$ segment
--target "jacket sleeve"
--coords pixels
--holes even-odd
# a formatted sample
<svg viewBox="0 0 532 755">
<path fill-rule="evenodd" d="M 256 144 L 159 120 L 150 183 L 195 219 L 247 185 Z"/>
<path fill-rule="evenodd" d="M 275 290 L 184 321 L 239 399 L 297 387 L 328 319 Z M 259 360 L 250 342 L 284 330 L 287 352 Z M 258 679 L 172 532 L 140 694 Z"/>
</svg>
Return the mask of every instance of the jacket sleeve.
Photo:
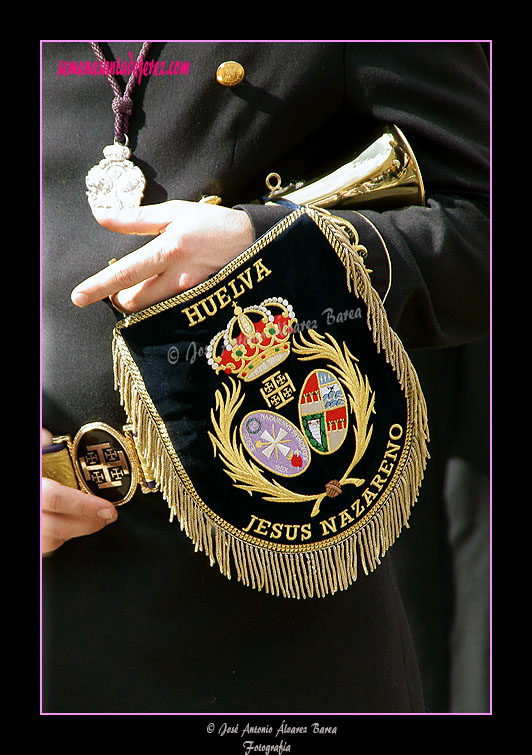
<svg viewBox="0 0 532 755">
<path fill-rule="evenodd" d="M 345 103 L 343 117 L 350 119 L 355 126 L 394 123 L 404 132 L 416 156 L 424 181 L 426 197 L 425 206 L 378 212 L 367 210 L 332 210 L 353 224 L 368 251 L 367 264 L 372 271 L 373 286 L 383 298 L 390 323 L 407 347 L 445 347 L 461 344 L 486 335 L 489 329 L 490 315 L 490 83 L 489 68 L 481 45 L 469 43 L 348 43 L 345 49 Z M 290 211 L 285 207 L 247 205 L 242 207 L 248 212 L 258 237 Z"/>
</svg>

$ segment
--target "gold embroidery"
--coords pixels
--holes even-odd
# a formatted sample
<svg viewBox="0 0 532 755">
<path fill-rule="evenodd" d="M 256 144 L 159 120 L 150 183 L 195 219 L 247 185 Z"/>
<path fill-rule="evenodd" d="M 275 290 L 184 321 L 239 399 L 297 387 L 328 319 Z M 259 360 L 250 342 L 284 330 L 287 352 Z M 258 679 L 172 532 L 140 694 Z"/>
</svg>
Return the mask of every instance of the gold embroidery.
<svg viewBox="0 0 532 755">
<path fill-rule="evenodd" d="M 288 373 L 282 373 L 278 370 L 263 381 L 260 391 L 267 405 L 272 408 L 279 409 L 283 407 L 293 399 L 295 390 L 293 383 Z"/>
<path fill-rule="evenodd" d="M 207 361 L 216 374 L 225 374 L 237 376 L 246 382 L 253 381 L 284 361 L 290 355 L 290 340 L 296 320 L 291 306 L 287 301 L 280 298 L 265 299 L 259 305 L 242 308 L 234 303 L 234 315 L 229 321 L 227 327 L 212 338 L 206 350 Z"/>
<path fill-rule="evenodd" d="M 190 307 L 185 308 L 181 311 L 188 319 L 189 327 L 194 326 L 203 321 L 208 317 L 215 315 L 219 309 L 222 309 L 248 290 L 253 289 L 255 283 L 259 283 L 272 273 L 265 265 L 260 258 L 234 278 L 227 281 L 227 284 L 217 289 L 211 294 Z M 254 270 L 254 275 L 252 275 L 252 267 Z M 229 288 L 230 292 L 226 289 Z"/>
<path fill-rule="evenodd" d="M 211 417 L 214 433 L 209 432 L 215 456 L 219 453 L 225 464 L 227 472 L 235 486 L 250 493 L 258 491 L 267 501 L 291 503 L 313 502 L 313 506 L 310 517 L 319 515 L 321 503 L 329 495 L 327 491 L 305 495 L 291 491 L 277 482 L 266 479 L 258 467 L 245 456 L 243 448 L 236 443 L 232 427 L 233 420 L 244 400 L 241 394 L 241 385 L 230 379 L 230 385 L 223 384 L 225 398 L 219 390 L 215 395 L 218 418 L 211 409 Z M 355 418 L 354 428 L 355 450 L 350 464 L 338 482 L 340 486 L 351 485 L 360 486 L 365 481 L 350 475 L 365 453 L 372 434 L 371 415 L 374 411 L 375 396 L 370 387 L 367 377 L 363 378 L 353 356 L 344 344 L 342 349 L 331 335 L 327 333 L 327 339 L 313 331 L 309 331 L 309 339 L 301 338 L 301 345 L 294 343 L 293 350 L 302 360 L 327 359 L 348 391 L 350 406 Z"/>
</svg>

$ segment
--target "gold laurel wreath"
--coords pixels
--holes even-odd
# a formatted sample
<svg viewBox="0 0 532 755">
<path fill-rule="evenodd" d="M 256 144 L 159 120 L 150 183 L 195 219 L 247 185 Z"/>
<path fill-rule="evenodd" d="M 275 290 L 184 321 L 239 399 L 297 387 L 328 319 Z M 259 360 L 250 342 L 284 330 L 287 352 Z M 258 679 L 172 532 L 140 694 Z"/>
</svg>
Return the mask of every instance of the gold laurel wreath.
<svg viewBox="0 0 532 755">
<path fill-rule="evenodd" d="M 229 378 L 230 385 L 222 384 L 225 396 L 218 389 L 215 394 L 217 415 L 211 410 L 214 433 L 209 432 L 215 455 L 219 452 L 226 466 L 226 472 L 237 487 L 251 494 L 257 491 L 266 501 L 291 503 L 314 502 L 311 517 L 318 515 L 323 499 L 328 495 L 327 491 L 316 494 L 304 495 L 292 491 L 277 482 L 266 479 L 258 466 L 246 457 L 242 445 L 238 443 L 236 429 L 231 427 L 235 416 L 245 398 L 241 393 L 241 384 Z M 355 452 L 351 462 L 339 482 L 340 486 L 349 484 L 362 485 L 364 480 L 349 476 L 366 451 L 373 431 L 369 421 L 374 410 L 375 393 L 371 390 L 367 377 L 363 377 L 356 363 L 358 361 L 343 343 L 343 352 L 338 343 L 330 334 L 326 334 L 329 341 L 311 329 L 308 333 L 310 340 L 300 335 L 302 344 L 293 343 L 293 351 L 304 361 L 320 358 L 330 360 L 329 367 L 334 370 L 348 391 L 350 408 L 354 415 Z"/>
</svg>

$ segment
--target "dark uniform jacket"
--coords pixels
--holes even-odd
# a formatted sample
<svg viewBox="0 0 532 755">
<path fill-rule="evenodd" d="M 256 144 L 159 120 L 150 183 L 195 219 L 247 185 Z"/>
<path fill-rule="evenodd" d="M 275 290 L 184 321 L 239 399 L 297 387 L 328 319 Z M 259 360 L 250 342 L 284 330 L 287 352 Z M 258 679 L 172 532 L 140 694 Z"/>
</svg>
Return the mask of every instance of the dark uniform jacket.
<svg viewBox="0 0 532 755">
<path fill-rule="evenodd" d="M 486 334 L 489 320 L 489 76 L 481 46 L 467 43 L 166 43 L 154 43 L 148 58 L 181 64 L 177 75 L 144 77 L 135 89 L 129 137 L 135 159 L 148 178 L 144 204 L 174 199 L 198 200 L 204 194 L 220 194 L 224 205 L 242 207 L 251 217 L 257 238 L 290 209 L 254 203 L 265 193 L 265 176 L 275 170 L 285 180 L 300 179 L 343 157 L 350 159 L 384 123 L 395 123 L 405 132 L 420 164 L 427 194 L 426 206 L 393 211 L 341 212 L 353 222 L 366 246 L 374 286 L 382 295 L 391 286 L 385 302 L 389 320 L 407 347 L 441 347 L 464 343 Z M 423 712 L 423 698 L 414 650 L 389 557 L 370 576 L 362 576 L 347 591 L 325 598 L 298 601 L 267 596 L 222 577 L 168 518 L 167 506 L 160 495 L 138 495 L 119 511 L 118 521 L 96 534 L 68 542 L 43 563 L 43 711 L 48 712 Z M 43 424 L 55 434 L 74 433 L 84 423 L 100 419 L 118 428 L 126 421 L 113 387 L 110 345 L 115 316 L 103 302 L 80 311 L 70 303 L 70 292 L 77 283 L 146 242 L 146 238 L 115 235 L 94 222 L 85 194 L 84 176 L 102 157 L 102 148 L 113 141 L 112 91 L 104 76 L 66 74 L 64 63 L 95 60 L 87 43 L 43 43 L 42 145 L 43 151 L 43 262 Z M 222 87 L 214 78 L 220 62 L 239 60 L 246 76 L 238 86 Z M 121 42 L 105 47 L 106 52 L 127 61 L 136 57 L 141 43 Z"/>
</svg>

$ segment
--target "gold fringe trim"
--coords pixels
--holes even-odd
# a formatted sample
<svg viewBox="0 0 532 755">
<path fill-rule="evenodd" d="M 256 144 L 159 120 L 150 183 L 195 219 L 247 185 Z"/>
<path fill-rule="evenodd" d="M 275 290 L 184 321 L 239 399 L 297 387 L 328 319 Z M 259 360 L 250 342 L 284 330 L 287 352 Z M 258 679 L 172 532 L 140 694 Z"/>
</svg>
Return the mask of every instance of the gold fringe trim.
<svg viewBox="0 0 532 755">
<path fill-rule="evenodd" d="M 429 436 L 426 405 L 416 372 L 397 335 L 391 330 L 381 300 L 373 289 L 360 252 L 356 230 L 344 221 L 319 211 L 308 209 L 310 215 L 332 245 L 345 267 L 348 289 L 363 300 L 368 310 L 367 323 L 377 348 L 384 351 L 388 362 L 394 370 L 409 404 L 409 425 L 412 431 L 411 446 L 396 486 L 381 507 L 356 534 L 324 549 L 290 553 L 273 551 L 243 541 L 208 516 L 197 503 L 197 495 L 174 449 L 164 424 L 150 398 L 141 375 L 121 335 L 121 327 L 114 328 L 113 357 L 115 384 L 128 417 L 136 432 L 142 454 L 152 470 L 170 510 L 170 521 L 177 519 L 181 528 L 195 545 L 195 550 L 204 553 L 226 578 L 231 579 L 234 571 L 237 580 L 246 586 L 279 597 L 302 599 L 327 596 L 348 588 L 356 581 L 360 570 L 366 575 L 375 570 L 388 550 L 408 524 L 412 508 L 416 503 L 427 460 Z M 294 219 L 303 213 L 298 209 Z"/>
</svg>

